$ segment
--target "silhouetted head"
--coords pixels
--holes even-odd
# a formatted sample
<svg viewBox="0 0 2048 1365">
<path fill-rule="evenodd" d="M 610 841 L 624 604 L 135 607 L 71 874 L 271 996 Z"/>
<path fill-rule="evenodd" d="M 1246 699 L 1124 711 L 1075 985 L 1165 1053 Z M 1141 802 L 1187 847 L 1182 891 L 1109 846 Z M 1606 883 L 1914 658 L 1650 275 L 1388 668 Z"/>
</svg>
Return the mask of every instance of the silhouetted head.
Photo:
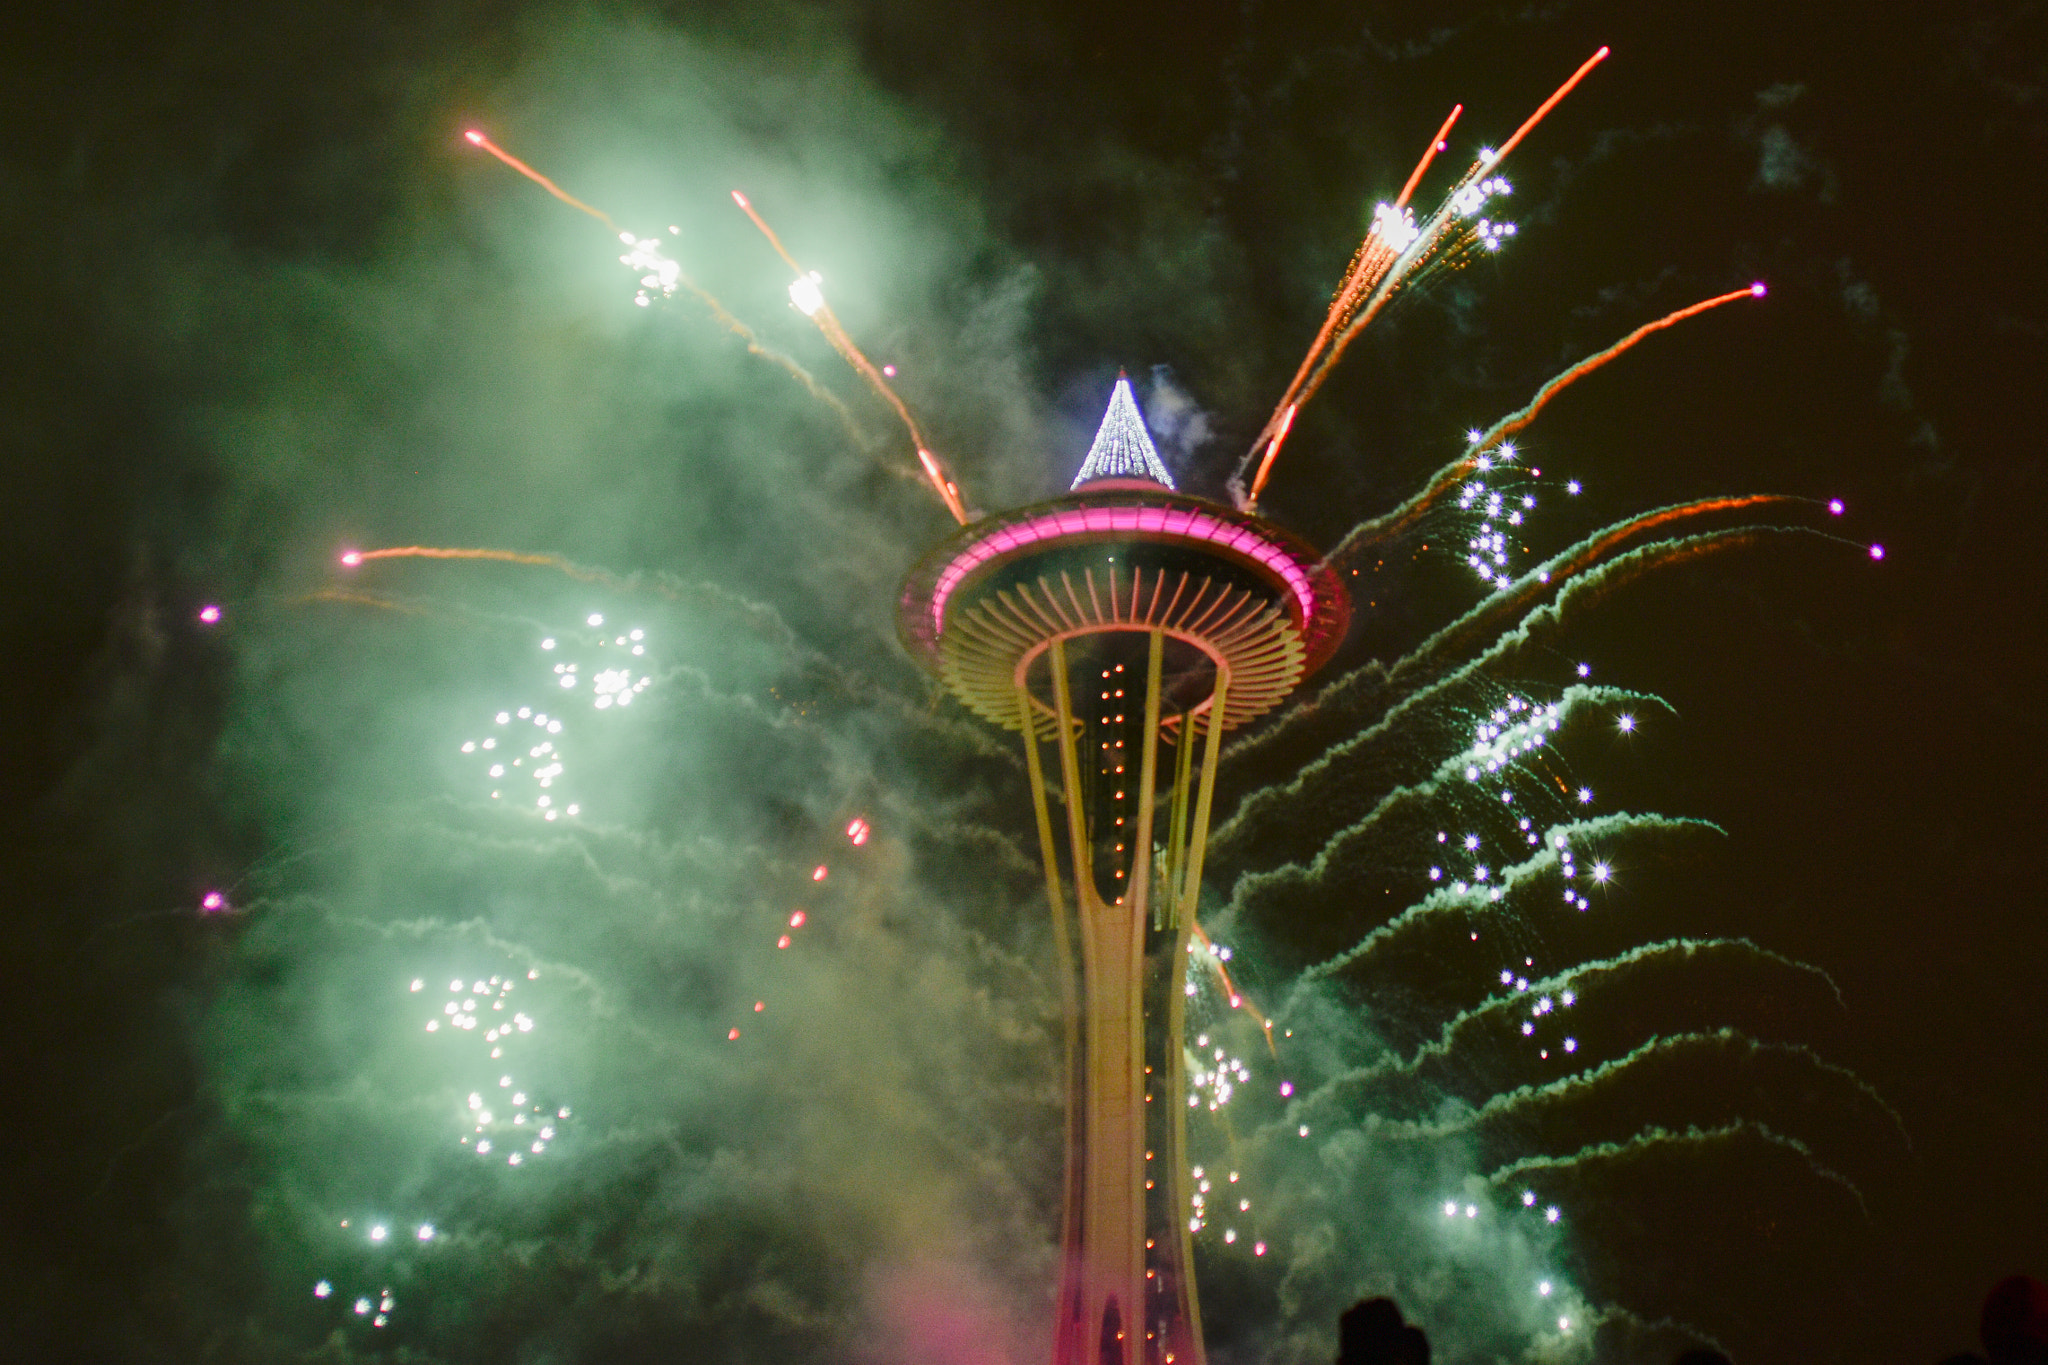
<svg viewBox="0 0 2048 1365">
<path fill-rule="evenodd" d="M 1675 1358 L 1674 1365 L 1733 1365 L 1728 1356 L 1718 1350 L 1702 1347 L 1687 1349 Z"/>
<path fill-rule="evenodd" d="M 1357 1302 L 1340 1317 L 1338 1365 L 1380 1365 L 1398 1359 L 1393 1353 L 1404 1327 L 1403 1318 L 1393 1301 L 1385 1296 Z"/>
<path fill-rule="evenodd" d="M 1405 1324 L 1398 1309 L 1391 1299 L 1381 1297 L 1358 1302 L 1340 1317 L 1338 1365 L 1430 1365 L 1431 1355 L 1426 1335 L 1417 1327 Z"/>
<path fill-rule="evenodd" d="M 1992 1365 L 2048 1365 L 2048 1285 L 2027 1275 L 2016 1275 L 1997 1283 L 1986 1297 L 1980 1322 L 1980 1337 Z"/>
</svg>

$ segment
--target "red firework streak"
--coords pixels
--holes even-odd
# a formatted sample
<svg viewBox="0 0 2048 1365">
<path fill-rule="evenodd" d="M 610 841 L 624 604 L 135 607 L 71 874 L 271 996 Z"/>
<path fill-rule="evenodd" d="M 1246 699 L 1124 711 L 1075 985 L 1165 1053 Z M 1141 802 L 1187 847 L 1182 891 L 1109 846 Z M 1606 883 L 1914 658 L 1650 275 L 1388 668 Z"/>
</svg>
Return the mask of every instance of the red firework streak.
<svg viewBox="0 0 2048 1365">
<path fill-rule="evenodd" d="M 1271 438 L 1254 487 L 1254 496 L 1287 436 L 1299 407 L 1297 396 L 1330 339 L 1399 256 L 1376 230 L 1360 245 L 1313 342 L 1275 410 Z M 1405 206 L 1463 110 L 1456 104 L 1436 133 L 1404 185 L 1394 205 L 1397 210 Z"/>
<path fill-rule="evenodd" d="M 444 560 L 485 561 L 550 568 L 580 582 L 598 585 L 617 591 L 633 591 L 637 585 L 600 570 L 587 568 L 557 554 L 522 552 L 490 548 L 455 548 L 412 545 L 369 550 L 348 549 L 338 556 L 341 566 L 352 569 L 374 560 L 409 558 Z"/>
<path fill-rule="evenodd" d="M 1605 349 L 1585 358 L 1544 383 L 1528 404 L 1500 420 L 1476 440 L 1465 454 L 1441 470 L 1428 486 L 1396 510 L 1360 529 L 1369 534 L 1352 533 L 1328 554 L 1330 562 L 1338 562 L 1363 544 L 1398 533 L 1428 511 L 1446 491 L 1475 469 L 1479 458 L 1528 426 L 1555 397 L 1573 383 L 1604 367 L 1653 334 L 1708 311 L 1745 298 L 1763 298 L 1768 292 L 1762 281 L 1685 306 L 1639 327 Z"/>
<path fill-rule="evenodd" d="M 506 152 L 479 130 L 469 130 L 464 135 L 467 140 L 539 185 L 559 200 L 591 216 L 617 232 L 617 226 L 607 214 L 564 191 L 550 179 L 519 159 Z"/>
<path fill-rule="evenodd" d="M 1254 507 L 1300 407 L 1313 396 L 1356 334 L 1383 304 L 1389 291 L 1389 272 L 1405 258 L 1411 270 L 1427 254 L 1393 250 L 1376 227 L 1361 247 L 1305 359 L 1249 452 L 1263 455 L 1245 497 L 1245 507 Z M 1452 192 L 1497 169 L 1507 156 L 1610 52 L 1604 45 L 1532 113 L 1496 153 L 1470 168 Z M 1393 207 L 1404 208 L 1463 108 L 1456 105 L 1412 173 Z M 1367 294 L 1377 291 L 1376 303 L 1363 319 L 1352 320 L 1351 315 Z M 1423 235 L 1428 238 L 1439 229 L 1446 210 L 1439 210 Z"/>
<path fill-rule="evenodd" d="M 956 484 L 947 478 L 936 457 L 932 453 L 912 413 L 877 368 L 852 341 L 828 305 L 820 298 L 815 306 L 804 309 L 837 352 L 844 358 L 896 412 L 909 434 L 929 483 L 957 522 L 964 525 L 968 522 Z M 799 264 L 742 192 L 733 190 L 732 199 L 762 233 L 779 256 L 802 281 L 814 278 Z"/>
</svg>

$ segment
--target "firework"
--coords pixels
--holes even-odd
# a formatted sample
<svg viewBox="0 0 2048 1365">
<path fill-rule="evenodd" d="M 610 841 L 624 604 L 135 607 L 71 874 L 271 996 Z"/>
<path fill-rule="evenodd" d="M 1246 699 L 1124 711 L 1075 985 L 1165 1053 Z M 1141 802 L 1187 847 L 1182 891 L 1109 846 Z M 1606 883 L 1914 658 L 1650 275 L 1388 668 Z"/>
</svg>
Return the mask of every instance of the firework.
<svg viewBox="0 0 2048 1365">
<path fill-rule="evenodd" d="M 1242 507 L 1254 509 L 1297 411 L 1312 398 L 1352 340 L 1404 285 L 1420 277 L 1430 267 L 1454 263 L 1463 249 L 1495 250 L 1515 228 L 1477 216 L 1486 202 L 1512 188 L 1495 171 L 1515 146 L 1610 53 L 1603 45 L 1529 117 L 1497 152 L 1486 148 L 1429 219 L 1418 225 L 1404 207 L 1463 107 L 1455 106 L 1394 204 L 1381 206 L 1310 349 L 1271 417 L 1240 462 L 1235 479 L 1240 482 L 1254 459 L 1259 459 L 1257 471 L 1239 497 Z"/>
<path fill-rule="evenodd" d="M 661 583 L 622 578 L 605 570 L 582 565 L 558 554 L 526 552 L 493 548 L 440 547 L 415 545 L 366 550 L 350 548 L 337 554 L 337 564 L 346 569 L 357 569 L 366 564 L 384 560 L 413 559 L 502 563 L 551 569 L 575 581 L 622 593 L 645 590 L 672 597 L 673 593 Z M 420 611 L 380 599 L 329 590 L 311 596 L 328 600 L 356 601 L 399 610 Z"/>
<path fill-rule="evenodd" d="M 480 131 L 471 129 L 464 134 L 465 139 L 540 186 L 560 201 L 592 217 L 617 232 L 617 226 L 609 215 L 562 190 L 555 182 L 501 148 Z"/>
<path fill-rule="evenodd" d="M 1651 1067 L 1723 1057 L 1784 1061 L 1853 1088 L 1862 1083 L 1803 1048 L 1760 1042 L 1730 1028 L 1611 1043 L 1583 1022 L 1625 975 L 1710 952 L 1788 964 L 1746 942 L 1672 939 L 1606 958 L 1552 944 L 1560 928 L 1613 922 L 1607 891 L 1645 878 L 1630 841 L 1702 831 L 1702 823 L 1596 810 L 1592 788 L 1572 771 L 1576 736 L 1634 734 L 1659 717 L 1653 698 L 1587 682 L 1589 664 L 1549 680 L 1532 663 L 1576 612 L 1643 572 L 1759 539 L 1771 525 L 1691 533 L 1708 516 L 1774 516 L 1797 500 L 1767 494 L 1698 499 L 1628 517 L 1551 554 L 1527 547 L 1541 486 L 1510 443 L 1558 393 L 1660 329 L 1763 288 L 1711 297 L 1649 324 L 1545 383 L 1525 407 L 1470 435 L 1458 457 L 1397 511 L 1358 528 L 1304 578 L 1429 516 L 1478 577 L 1482 597 L 1406 655 L 1335 682 L 1322 705 L 1298 710 L 1229 758 L 1304 726 L 1343 723 L 1354 731 L 1286 786 L 1253 792 L 1215 835 L 1247 865 L 1212 938 L 1197 919 L 1203 870 L 1135 856 L 1115 872 L 1171 886 L 1186 951 L 1160 973 L 1191 1025 L 1171 1035 L 1187 1087 L 1161 1108 L 1202 1122 L 1200 1158 L 1161 1174 L 1180 1230 L 1261 1259 L 1287 1205 L 1266 1147 L 1338 1134 L 1325 1163 L 1377 1141 L 1440 1142 L 1483 1152 L 1461 1189 L 1432 1187 L 1428 1218 L 1450 1238 L 1539 1237 L 1578 1211 L 1558 1176 L 1672 1146 L 1756 1139 L 1802 1155 L 1820 1177 L 1847 1183 L 1805 1146 L 1750 1118 L 1707 1129 L 1658 1127 L 1548 1155 L 1508 1149 L 1562 1105 L 1625 1085 Z M 433 1119 L 436 1142 L 504 1173 L 556 1153 L 572 1117 L 527 1046 L 549 1014 L 532 1000 L 539 972 L 471 956 L 407 987 L 406 1029 L 449 1070 Z M 531 673 L 488 700 L 460 748 L 462 781 L 531 822 L 578 816 L 605 776 L 588 772 L 582 741 L 654 685 L 646 629 L 621 630 L 596 613 L 540 641 Z M 1407 205 L 1460 114 L 1452 110 L 1393 203 L 1380 206 L 1309 352 L 1262 435 L 1264 457 L 1244 501 L 1254 501 L 1301 411 L 1350 341 L 1404 284 L 1504 242 L 1513 229 L 1481 214 L 1510 187 L 1494 168 L 1603 56 L 1604 47 L 1419 222 Z M 1255 1005 L 1260 919 L 1311 893 L 1332 916 L 1354 914 L 1345 880 L 1426 816 L 1431 830 L 1402 862 L 1414 874 L 1384 922 L 1298 970 L 1271 1019 Z M 1283 1053 L 1282 1045 L 1333 985 L 1411 970 L 1416 954 L 1473 988 L 1431 1014 L 1375 1016 L 1366 1060 L 1342 1052 L 1350 1036 Z M 742 195 L 734 196 L 794 274 L 789 297 L 903 420 L 924 478 L 963 523 L 960 495 L 905 406 L 832 315 L 819 274 L 804 271 Z M 344 568 L 400 557 L 550 568 L 579 583 L 639 587 L 553 554 L 404 545 L 345 553 Z M 450 1242 L 461 1215 L 394 1204 L 347 1231 L 354 1250 Z M 782 869 L 805 895 L 838 889 L 875 831 L 867 818 L 840 813 L 832 856 Z M 398 1305 L 381 1272 L 318 1280 L 313 1293 L 346 1319 L 384 1327 Z M 744 922 L 760 957 L 785 964 L 819 911 L 779 900 Z M 691 286 L 662 238 L 621 235 L 645 305 Z M 1043 797 L 1037 811 L 1065 1011 L 1076 1012 L 1073 955 Z M 1525 1285 L 1559 1333 L 1583 1332 L 1596 1317 L 1544 1261 Z M 1402 1116 L 1383 1098 L 1403 1083 L 1455 1099 L 1461 1067 L 1489 1078 L 1463 1109 Z M 1199 730 L 1183 712 L 1157 741 L 1192 756 L 1198 734 L 1217 763 L 1222 723 Z M 730 1007 L 741 1021 L 782 1008 L 770 967 Z M 1018 700 L 1032 788 L 1045 789 L 1031 694 Z M 610 220 L 474 134 L 471 141 L 610 227 Z M 700 1040 L 759 1041 L 729 1016 L 701 1020 Z M 1372 760 L 1399 746 L 1396 780 L 1374 792 Z M 1099 700 L 1122 726 L 1125 694 L 1104 670 Z M 1292 842 L 1264 839 L 1263 818 L 1283 807 Z M 328 590 L 315 597 L 414 611 L 379 598 Z M 548 830 L 551 842 L 583 846 L 593 829 Z M 722 322 L 754 344 L 749 331 L 700 293 Z M 1126 580 L 1104 575 L 1113 613 Z M 1206 825 L 1212 789 L 1203 779 L 1198 820 Z M 1245 517 L 1217 534 L 1251 533 L 1259 524 Z M 209 893 L 201 910 L 227 910 L 224 894 Z M 1071 1034 L 1063 1078 L 1076 1074 Z"/>
<path fill-rule="evenodd" d="M 1651 335 L 1710 310 L 1741 299 L 1765 297 L 1766 287 L 1760 282 L 1742 289 L 1726 292 L 1676 310 L 1639 327 L 1611 345 L 1583 359 L 1543 383 L 1529 403 L 1483 430 L 1475 430 L 1467 434 L 1466 450 L 1432 476 L 1423 488 L 1393 511 L 1359 524 L 1328 553 L 1331 563 L 1343 563 L 1370 544 L 1401 534 L 1432 509 L 1444 494 L 1475 472 L 1487 472 L 1497 463 L 1513 462 L 1515 449 L 1507 440 L 1529 426 L 1541 411 L 1567 387 L 1607 365 Z M 1573 483 L 1566 491 L 1576 494 L 1580 489 Z"/>
<path fill-rule="evenodd" d="M 1360 302 L 1417 235 L 1412 213 L 1406 209 L 1409 200 L 1464 108 L 1456 104 L 1428 145 L 1393 204 L 1377 204 L 1372 225 L 1333 298 L 1322 325 L 1278 405 L 1271 427 L 1271 434 L 1254 488 L 1263 486 L 1265 473 L 1276 459 L 1300 406 L 1299 393 L 1335 330 L 1347 320 Z"/>
<path fill-rule="evenodd" d="M 834 413 L 858 445 L 867 445 L 867 436 L 845 405 L 792 358 L 763 342 L 754 330 L 730 312 L 723 303 L 684 272 L 680 263 L 666 253 L 666 243 L 658 236 L 641 237 L 620 229 L 608 214 L 571 195 L 523 161 L 509 154 L 479 131 L 470 130 L 464 138 L 545 189 L 557 199 L 596 219 L 613 232 L 626 249 L 619 262 L 640 275 L 635 304 L 650 307 L 656 294 L 668 299 L 680 288 L 700 301 L 719 324 L 741 339 L 750 353 L 776 364 Z M 669 227 L 670 236 L 680 235 L 679 228 Z"/>
<path fill-rule="evenodd" d="M 944 471 L 908 407 L 888 383 L 884 375 L 852 341 L 822 295 L 822 275 L 801 267 L 742 191 L 734 190 L 731 198 L 768 241 L 795 276 L 789 290 L 792 305 L 812 320 L 837 352 L 894 411 L 908 433 L 929 484 L 958 524 L 968 522 L 957 485 Z"/>
</svg>

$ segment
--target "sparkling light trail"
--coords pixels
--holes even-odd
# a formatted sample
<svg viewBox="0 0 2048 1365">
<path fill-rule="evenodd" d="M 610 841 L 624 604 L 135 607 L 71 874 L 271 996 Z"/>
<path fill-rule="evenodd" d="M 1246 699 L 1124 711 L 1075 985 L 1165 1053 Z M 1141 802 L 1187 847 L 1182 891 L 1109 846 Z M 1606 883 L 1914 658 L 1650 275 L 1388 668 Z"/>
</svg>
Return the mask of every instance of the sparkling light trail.
<svg viewBox="0 0 2048 1365">
<path fill-rule="evenodd" d="M 1405 207 L 1436 155 L 1445 149 L 1447 137 L 1463 110 L 1463 104 L 1456 104 L 1452 109 L 1423 154 L 1394 202 L 1395 209 Z"/>
<path fill-rule="evenodd" d="M 868 437 L 841 400 L 792 358 L 764 343 L 753 329 L 730 312 L 722 302 L 683 271 L 680 264 L 665 253 L 660 237 L 642 237 L 620 230 L 608 214 L 564 192 L 556 183 L 498 146 L 478 130 L 467 131 L 464 138 L 538 184 L 561 201 L 591 216 L 609 228 L 628 249 L 619 259 L 626 267 L 642 274 L 635 302 L 642 307 L 652 305 L 651 289 L 669 298 L 679 287 L 699 300 L 719 324 L 741 340 L 750 353 L 776 364 L 805 387 L 807 392 L 832 410 L 858 445 L 866 446 Z"/>
<path fill-rule="evenodd" d="M 888 383 L 884 375 L 853 342 L 826 301 L 819 286 L 823 279 L 816 271 L 806 271 L 787 250 L 782 241 L 743 193 L 734 189 L 732 199 L 760 231 L 796 277 L 790 291 L 793 305 L 811 319 L 838 353 L 894 411 L 909 434 L 914 450 L 931 486 L 956 522 L 965 525 L 968 519 L 955 482 L 945 474 L 909 408 Z"/>
<path fill-rule="evenodd" d="M 1610 53 L 1604 45 L 1540 106 L 1496 153 L 1485 151 L 1426 222 L 1398 247 L 1387 241 L 1383 225 L 1395 220 L 1378 215 L 1306 358 L 1270 418 L 1238 465 L 1236 479 L 1241 481 L 1255 458 L 1260 462 L 1247 487 L 1238 486 L 1239 506 L 1253 510 L 1274 465 L 1282 412 L 1289 415 L 1313 397 L 1354 338 L 1381 311 L 1403 284 L 1434 264 L 1448 263 L 1455 255 L 1457 233 L 1466 231 L 1472 243 L 1491 251 L 1514 228 L 1479 219 L 1467 230 L 1459 224 L 1472 221 L 1487 197 L 1510 188 L 1494 172 L 1510 152 Z M 1440 133 L 1394 208 L 1399 210 L 1443 137 Z"/>
<path fill-rule="evenodd" d="M 562 190 L 555 182 L 501 148 L 479 130 L 469 130 L 464 135 L 466 140 L 495 157 L 503 163 L 540 186 L 560 201 L 596 219 L 615 232 L 620 231 L 609 215 Z"/>
<path fill-rule="evenodd" d="M 1466 451 L 1434 474 L 1424 488 L 1393 511 L 1359 525 L 1327 553 L 1327 562 L 1342 563 L 1370 543 L 1399 535 L 1430 511 L 1444 494 L 1477 469 L 1488 455 L 1533 423 L 1542 410 L 1565 389 L 1620 357 L 1651 335 L 1710 310 L 1744 298 L 1761 297 L 1762 285 L 1723 293 L 1676 310 L 1639 327 L 1611 345 L 1579 361 L 1545 382 L 1527 404 L 1502 418 L 1483 431 L 1469 432 Z M 1566 487 L 1574 495 L 1580 490 L 1575 482 Z"/>
</svg>

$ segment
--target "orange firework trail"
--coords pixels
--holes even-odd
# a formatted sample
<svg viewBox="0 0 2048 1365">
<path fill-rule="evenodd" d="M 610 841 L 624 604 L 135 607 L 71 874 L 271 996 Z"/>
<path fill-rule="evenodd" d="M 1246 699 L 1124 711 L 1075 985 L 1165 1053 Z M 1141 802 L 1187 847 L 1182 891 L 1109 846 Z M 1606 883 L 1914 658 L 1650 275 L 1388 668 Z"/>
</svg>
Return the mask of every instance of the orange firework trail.
<svg viewBox="0 0 2048 1365">
<path fill-rule="evenodd" d="M 485 548 L 459 548 L 416 546 L 403 546 L 364 551 L 350 550 L 342 553 L 341 562 L 346 567 L 355 567 L 365 562 L 394 558 L 417 558 L 483 560 L 570 569 L 569 563 L 558 556 Z"/>
<path fill-rule="evenodd" d="M 1656 509 L 1608 528 L 1547 562 L 1541 570 L 1524 575 L 1513 588 L 1477 605 L 1459 619 L 1446 626 L 1387 672 L 1390 681 L 1414 672 L 1459 649 L 1471 636 L 1496 630 L 1500 617 L 1517 614 L 1540 598 L 1563 588 L 1596 566 L 1619 544 L 1678 522 L 1712 514 L 1807 500 L 1788 495 L 1760 494 L 1715 497 Z M 1647 545 L 1632 554 L 1637 570 L 1683 559 L 1696 542 L 1755 532 L 1760 528 L 1750 527 L 1663 543 L 1673 557 L 1663 555 L 1658 544 Z"/>
<path fill-rule="evenodd" d="M 750 327 L 727 310 L 722 302 L 664 257 L 673 274 L 673 283 L 698 299 L 721 325 L 741 339 L 751 353 L 780 365 L 813 396 L 833 410 L 857 444 L 866 446 L 870 439 L 838 397 L 818 384 L 814 377 L 796 361 L 762 342 Z M 631 246 L 646 246 L 628 233 L 620 231 L 611 216 L 562 190 L 555 182 L 495 144 L 479 130 L 466 131 L 465 139 L 547 190 L 554 197 L 605 224 Z"/>
<path fill-rule="evenodd" d="M 1654 510 L 1618 524 L 1585 543 L 1579 550 L 1557 563 L 1551 571 L 1553 577 L 1575 575 L 1590 567 L 1621 541 L 1664 527 L 1674 522 L 1714 513 L 1739 511 L 1761 506 L 1805 501 L 1792 495 L 1759 494 L 1714 497 Z"/>
<path fill-rule="evenodd" d="M 425 608 L 367 594 L 329 588 L 302 595 L 288 600 L 294 604 L 313 602 L 332 602 L 366 606 L 406 614 L 425 616 L 429 614 Z"/>
<path fill-rule="evenodd" d="M 470 130 L 463 135 L 471 143 L 492 155 L 508 166 L 539 185 L 559 200 L 591 216 L 616 232 L 618 228 L 609 215 L 564 191 L 550 179 L 519 159 L 500 148 L 480 131 Z"/>
<path fill-rule="evenodd" d="M 1635 329 L 1617 342 L 1569 367 L 1542 385 L 1528 404 L 1503 418 L 1473 441 L 1465 454 L 1438 471 L 1420 492 L 1394 511 L 1354 529 L 1326 556 L 1327 562 L 1338 563 L 1364 545 L 1402 532 L 1424 514 L 1451 488 L 1473 471 L 1481 457 L 1530 425 L 1540 412 L 1564 389 L 1623 355 L 1650 335 L 1705 312 L 1741 299 L 1765 297 L 1767 287 L 1760 282 L 1718 295 L 1677 310 Z"/>
<path fill-rule="evenodd" d="M 1404 245 L 1396 248 L 1384 234 L 1406 223 L 1400 212 L 1462 109 L 1456 106 L 1405 185 L 1400 199 L 1386 215 L 1378 216 L 1306 359 L 1267 423 L 1239 465 L 1239 477 L 1263 451 L 1249 488 L 1242 490 L 1242 506 L 1254 509 L 1296 413 L 1320 388 L 1356 336 L 1376 317 L 1401 286 L 1435 258 L 1446 240 L 1461 198 L 1477 183 L 1497 169 L 1511 151 L 1610 53 L 1603 45 L 1533 112 L 1498 151 L 1481 158 L 1461 177 L 1443 203 Z"/>
<path fill-rule="evenodd" d="M 490 548 L 462 548 L 419 546 L 415 545 L 368 550 L 346 549 L 338 558 L 344 568 L 356 568 L 367 562 L 388 559 L 413 558 L 440 560 L 486 561 L 549 568 L 575 580 L 621 591 L 631 591 L 636 586 L 611 574 L 581 566 L 559 555 L 530 553 Z"/>
<path fill-rule="evenodd" d="M 1272 1021 L 1256 1008 L 1235 984 L 1224 962 L 1214 949 L 1214 944 L 1197 921 L 1191 925 L 1191 937 L 1201 946 L 1212 970 L 1221 984 L 1233 1008 L 1242 1009 L 1254 1019 L 1261 1029 L 1270 1053 L 1278 1058 L 1272 1034 Z"/>
<path fill-rule="evenodd" d="M 817 289 L 818 275 L 803 269 L 743 193 L 734 189 L 732 198 L 798 278 L 791 291 L 792 302 L 814 322 L 831 345 L 896 413 L 909 434 L 929 483 L 957 522 L 964 525 L 968 521 L 956 485 L 945 474 L 908 407 L 888 384 L 880 371 L 853 342 Z"/>
<path fill-rule="evenodd" d="M 1744 298 L 1761 298 L 1767 293 L 1766 286 L 1759 282 L 1746 287 L 1709 298 L 1675 311 L 1639 327 L 1611 346 L 1579 362 L 1544 384 L 1527 406 L 1504 418 L 1483 436 L 1470 455 L 1475 456 L 1528 426 L 1555 395 L 1577 380 L 1601 368 L 1634 347 L 1649 335 L 1707 311 Z"/>
<path fill-rule="evenodd" d="M 1444 149 L 1447 136 L 1462 112 L 1462 103 L 1454 106 L 1409 177 L 1395 203 L 1396 208 L 1405 207 L 1424 174 L 1438 152 Z"/>
<path fill-rule="evenodd" d="M 1335 330 L 1347 321 L 1358 304 L 1394 264 L 1400 253 L 1383 236 L 1382 221 L 1376 217 L 1374 226 L 1357 250 L 1315 338 L 1259 439 L 1267 441 L 1265 453 L 1253 482 L 1251 497 L 1254 501 L 1287 436 L 1300 405 L 1296 397 Z M 1396 210 L 1404 207 L 1462 111 L 1462 104 L 1455 106 L 1428 145 L 1394 204 Z"/>
<path fill-rule="evenodd" d="M 1609 47 L 1603 45 L 1575 71 L 1573 75 L 1533 113 L 1498 151 L 1488 164 L 1496 164 L 1507 156 L 1547 114 L 1571 92 L 1593 69 L 1611 53 Z"/>
</svg>

